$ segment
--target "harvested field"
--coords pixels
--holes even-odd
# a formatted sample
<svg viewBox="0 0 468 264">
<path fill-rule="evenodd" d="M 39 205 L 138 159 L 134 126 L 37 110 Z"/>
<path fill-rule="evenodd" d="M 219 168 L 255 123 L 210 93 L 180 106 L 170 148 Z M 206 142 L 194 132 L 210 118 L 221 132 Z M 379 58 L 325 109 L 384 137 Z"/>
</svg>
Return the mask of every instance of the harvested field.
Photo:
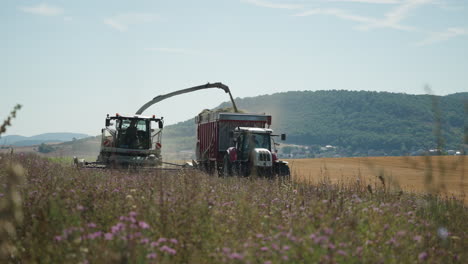
<svg viewBox="0 0 468 264">
<path fill-rule="evenodd" d="M 351 182 L 359 180 L 364 181 L 372 186 L 383 185 L 378 176 L 383 176 L 388 188 L 400 188 L 406 191 L 419 193 L 434 192 L 440 191 L 440 193 L 445 194 L 454 195 L 461 198 L 468 193 L 468 160 L 466 156 L 431 156 L 427 157 L 376 157 L 354 158 L 336 158 L 302 159 L 289 160 L 294 179 L 316 183 L 328 177 L 332 183 L 343 182 Z M 429 177 L 433 177 L 431 183 L 427 182 Z M 467 203 L 468 199 L 465 198 L 463 202 Z"/>
</svg>

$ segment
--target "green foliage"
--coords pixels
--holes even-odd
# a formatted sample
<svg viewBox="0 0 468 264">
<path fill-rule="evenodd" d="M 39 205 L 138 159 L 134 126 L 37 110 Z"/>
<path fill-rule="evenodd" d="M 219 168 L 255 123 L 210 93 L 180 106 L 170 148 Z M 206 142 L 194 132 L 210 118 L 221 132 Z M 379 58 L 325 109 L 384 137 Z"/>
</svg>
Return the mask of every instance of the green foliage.
<svg viewBox="0 0 468 264">
<path fill-rule="evenodd" d="M 42 143 L 38 148 L 38 152 L 43 153 L 49 153 L 55 150 L 51 145 L 48 145 L 44 143 Z"/>
<path fill-rule="evenodd" d="M 464 111 L 463 103 L 468 93 L 460 93 L 446 96 L 414 95 L 383 92 L 355 91 L 299 91 L 280 93 L 240 99 L 236 99 L 237 106 L 250 112 L 271 114 L 273 118 L 273 127 L 277 133 L 288 133 L 287 143 L 306 145 L 333 145 L 348 148 L 352 151 L 379 150 L 404 154 L 411 151 L 438 147 L 438 140 L 443 139 L 446 148 L 458 149 L 463 142 Z M 194 137 L 195 127 L 193 120 L 166 127 L 178 133 L 169 133 L 165 139 L 172 136 L 176 141 L 179 136 L 186 137 Z M 440 137 L 433 134 L 435 124 L 440 126 Z M 438 104 L 438 109 L 433 108 L 433 97 Z M 225 107 L 231 103 L 225 102 L 219 107 Z"/>
</svg>

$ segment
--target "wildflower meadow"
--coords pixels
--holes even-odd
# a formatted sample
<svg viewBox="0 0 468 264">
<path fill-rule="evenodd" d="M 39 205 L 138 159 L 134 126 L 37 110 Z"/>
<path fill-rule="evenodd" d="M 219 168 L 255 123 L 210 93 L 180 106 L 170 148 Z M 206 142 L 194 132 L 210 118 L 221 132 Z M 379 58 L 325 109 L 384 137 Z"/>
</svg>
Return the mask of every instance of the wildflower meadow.
<svg viewBox="0 0 468 264">
<path fill-rule="evenodd" d="M 0 156 L 0 199 L 1 259 L 8 263 L 269 263 L 464 263 L 468 258 L 468 211 L 462 203 L 454 199 L 441 199 L 437 197 L 403 193 L 361 183 L 333 184 L 325 180 L 318 184 L 299 183 L 291 180 L 256 178 L 220 178 L 192 170 L 182 170 L 177 172 L 98 170 L 78 169 L 65 162 L 53 161 L 34 155 L 12 154 Z"/>
</svg>

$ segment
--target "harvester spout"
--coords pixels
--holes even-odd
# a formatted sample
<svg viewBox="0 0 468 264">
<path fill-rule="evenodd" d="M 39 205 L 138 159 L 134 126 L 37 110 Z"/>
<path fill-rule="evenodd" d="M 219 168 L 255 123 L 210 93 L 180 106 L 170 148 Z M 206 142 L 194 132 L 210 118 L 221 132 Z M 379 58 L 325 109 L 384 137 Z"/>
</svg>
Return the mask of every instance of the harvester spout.
<svg viewBox="0 0 468 264">
<path fill-rule="evenodd" d="M 209 83 L 202 85 L 188 88 L 169 93 L 164 95 L 160 95 L 155 97 L 150 101 L 143 105 L 136 113 L 137 115 L 141 115 L 145 110 L 154 104 L 155 104 L 161 101 L 177 95 L 183 94 L 209 88 L 218 88 L 222 89 L 227 93 L 229 94 L 234 110 L 237 114 L 238 110 L 237 107 L 228 86 L 218 82 L 215 83 Z"/>
</svg>

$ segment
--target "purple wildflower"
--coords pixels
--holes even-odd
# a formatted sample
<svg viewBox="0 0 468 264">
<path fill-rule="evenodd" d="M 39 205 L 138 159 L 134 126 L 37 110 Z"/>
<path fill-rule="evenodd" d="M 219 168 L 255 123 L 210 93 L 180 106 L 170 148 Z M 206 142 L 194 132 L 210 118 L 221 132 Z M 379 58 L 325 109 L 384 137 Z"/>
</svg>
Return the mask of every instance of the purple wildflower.
<svg viewBox="0 0 468 264">
<path fill-rule="evenodd" d="M 165 245 L 161 247 L 160 250 L 160 251 L 165 252 L 171 255 L 175 255 L 176 254 L 176 250 L 169 247 Z"/>
<path fill-rule="evenodd" d="M 337 254 L 343 256 L 347 256 L 348 255 L 347 252 L 346 252 L 343 250 L 339 250 L 338 249 Z"/>
<path fill-rule="evenodd" d="M 419 242 L 421 242 L 422 238 L 422 236 L 418 235 L 417 235 L 413 237 L 413 240 Z"/>
<path fill-rule="evenodd" d="M 322 244 L 322 243 L 324 244 L 328 242 L 329 241 L 328 237 L 324 236 L 318 236 L 320 237 L 316 237 L 314 240 L 315 243 L 318 244 Z"/>
<path fill-rule="evenodd" d="M 243 255 L 240 254 L 236 252 L 235 252 L 231 254 L 230 254 L 229 258 L 231 259 L 235 259 L 239 260 L 243 259 Z"/>
<path fill-rule="evenodd" d="M 133 211 L 132 210 L 129 214 L 130 217 L 136 217 L 137 215 L 137 213 Z"/>
<path fill-rule="evenodd" d="M 138 224 L 140 228 L 144 229 L 148 229 L 150 227 L 147 223 L 143 221 L 139 221 Z"/>
<path fill-rule="evenodd" d="M 421 252 L 418 256 L 419 261 L 423 261 L 427 260 L 428 256 L 429 255 L 425 252 Z"/>
<path fill-rule="evenodd" d="M 356 248 L 356 255 L 360 255 L 362 253 L 363 249 L 364 248 L 360 246 Z"/>
<path fill-rule="evenodd" d="M 87 226 L 90 228 L 96 228 L 97 226 L 95 223 L 91 222 L 92 223 L 88 223 Z"/>
<path fill-rule="evenodd" d="M 105 233 L 104 236 L 105 240 L 112 240 L 113 238 L 113 234 L 111 233 Z"/>
<path fill-rule="evenodd" d="M 402 230 L 403 231 L 399 231 L 397 232 L 397 236 L 404 236 L 406 233 L 406 231 Z"/>
<path fill-rule="evenodd" d="M 324 231 L 325 234 L 329 235 L 333 234 L 333 229 L 329 228 L 325 228 Z"/>
<path fill-rule="evenodd" d="M 102 234 L 102 232 L 100 231 L 98 231 L 87 235 L 87 238 L 92 240 L 96 238 L 101 236 Z"/>
<path fill-rule="evenodd" d="M 140 243 L 144 244 L 148 244 L 149 243 L 149 239 L 147 238 L 142 238 L 140 241 Z"/>
<path fill-rule="evenodd" d="M 265 247 L 261 247 L 260 250 L 264 252 L 268 251 L 270 249 L 268 247 L 264 246 Z"/>
<path fill-rule="evenodd" d="M 124 224 L 119 222 L 120 223 L 118 223 L 115 225 L 111 227 L 111 231 L 112 233 L 116 233 L 124 229 L 125 225 Z"/>
<path fill-rule="evenodd" d="M 61 236 L 56 236 L 55 235 L 54 240 L 59 242 L 63 240 L 63 237 Z"/>
<path fill-rule="evenodd" d="M 392 237 L 388 242 L 387 240 L 386 244 L 391 245 L 397 246 L 399 245 L 398 242 L 395 237 Z"/>
<path fill-rule="evenodd" d="M 147 259 L 156 259 L 157 258 L 157 254 L 155 253 L 150 253 L 148 254 L 147 255 Z"/>
<path fill-rule="evenodd" d="M 151 247 L 155 247 L 159 246 L 159 242 L 151 242 L 150 245 Z"/>
<path fill-rule="evenodd" d="M 170 239 L 169 241 L 174 244 L 178 244 L 178 240 L 174 238 Z"/>
</svg>

